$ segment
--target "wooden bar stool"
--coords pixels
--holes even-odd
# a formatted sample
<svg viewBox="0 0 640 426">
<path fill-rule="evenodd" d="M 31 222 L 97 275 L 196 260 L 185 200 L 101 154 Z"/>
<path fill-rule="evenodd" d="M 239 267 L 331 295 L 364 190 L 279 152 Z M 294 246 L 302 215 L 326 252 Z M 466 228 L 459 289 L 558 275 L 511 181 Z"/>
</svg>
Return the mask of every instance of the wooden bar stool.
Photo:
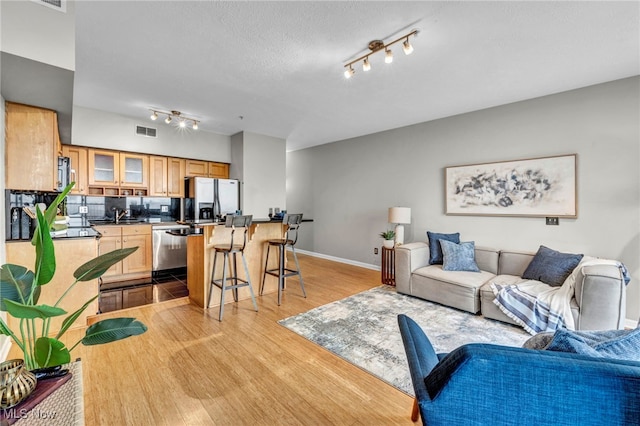
<svg viewBox="0 0 640 426">
<path fill-rule="evenodd" d="M 269 274 L 278 278 L 278 305 L 280 305 L 282 294 L 285 284 L 285 278 L 298 275 L 303 295 L 306 299 L 306 293 L 295 249 L 295 245 L 298 237 L 298 229 L 302 219 L 303 214 L 285 214 L 283 220 L 283 224 L 287 227 L 284 239 L 276 239 L 268 240 L 267 252 L 262 282 L 260 289 L 260 295 L 264 294 L 263 293 L 266 275 Z M 268 269 L 269 254 L 271 246 L 277 247 L 279 251 L 278 268 L 272 269 Z M 294 259 L 296 265 L 296 269 L 286 268 L 286 248 L 291 247 Z"/>
<path fill-rule="evenodd" d="M 238 302 L 238 289 L 244 287 L 248 286 L 255 311 L 259 311 L 256 302 L 250 280 L 250 276 L 244 252 L 246 246 L 248 231 L 252 221 L 252 215 L 242 216 L 237 216 L 227 215 L 225 225 L 226 228 L 231 228 L 230 244 L 218 245 L 213 246 L 215 252 L 213 263 L 209 298 L 207 308 L 210 307 L 212 298 L 213 288 L 215 286 L 221 289 L 221 294 L 219 312 L 219 321 L 222 321 L 224 308 L 225 290 L 233 290 L 234 301 Z M 216 267 L 218 253 L 224 254 L 222 279 L 215 279 Z M 240 253 L 246 276 L 246 280 L 238 278 L 236 256 Z M 241 230 L 242 234 L 242 244 L 235 244 L 234 239 L 236 230 Z M 229 265 L 229 271 L 227 271 L 227 265 Z"/>
</svg>

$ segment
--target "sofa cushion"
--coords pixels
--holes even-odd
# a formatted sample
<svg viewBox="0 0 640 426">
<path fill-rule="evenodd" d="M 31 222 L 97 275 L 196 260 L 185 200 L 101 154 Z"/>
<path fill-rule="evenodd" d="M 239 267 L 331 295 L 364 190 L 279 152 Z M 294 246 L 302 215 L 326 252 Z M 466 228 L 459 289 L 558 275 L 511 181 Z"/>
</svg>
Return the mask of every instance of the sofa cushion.
<svg viewBox="0 0 640 426">
<path fill-rule="evenodd" d="M 442 240 L 450 241 L 456 243 L 460 243 L 459 237 L 460 233 L 447 234 L 435 233 L 427 231 L 429 246 L 430 253 L 429 264 L 443 264 L 443 256 L 441 246 L 439 241 Z"/>
<path fill-rule="evenodd" d="M 469 242 L 463 242 L 458 244 L 442 239 L 440 242 L 443 254 L 443 270 L 448 271 L 458 271 L 481 272 L 475 261 L 475 245 L 473 241 Z"/>
<path fill-rule="evenodd" d="M 561 253 L 541 245 L 536 254 L 522 276 L 522 278 L 540 281 L 552 286 L 561 286 L 567 278 L 579 263 L 583 256 L 582 254 Z"/>
<path fill-rule="evenodd" d="M 562 329 L 556 331 L 553 338 L 546 348 L 548 350 L 555 351 L 576 353 L 596 357 L 601 357 L 625 360 L 640 361 L 640 327 L 632 330 L 616 330 L 585 332 L 578 332 Z"/>
</svg>

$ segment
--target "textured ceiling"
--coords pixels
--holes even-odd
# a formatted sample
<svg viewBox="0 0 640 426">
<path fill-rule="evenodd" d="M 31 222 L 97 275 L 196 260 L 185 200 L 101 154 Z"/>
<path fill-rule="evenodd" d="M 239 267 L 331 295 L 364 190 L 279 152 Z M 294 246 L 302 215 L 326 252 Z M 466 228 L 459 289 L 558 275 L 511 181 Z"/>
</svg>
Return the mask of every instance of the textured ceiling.
<svg viewBox="0 0 640 426">
<path fill-rule="evenodd" d="M 640 15 L 638 2 L 335 2 L 77 1 L 76 6 L 76 69 L 74 87 L 74 104 L 148 120 L 148 108 L 178 110 L 201 121 L 200 129 L 227 135 L 247 131 L 286 139 L 289 151 L 618 79 L 640 74 Z M 421 32 L 412 42 L 416 51 L 407 57 L 396 44 L 393 64 L 385 64 L 382 52 L 371 56 L 372 70 L 365 74 L 357 64 L 354 78 L 344 79 L 342 64 L 365 53 L 368 42 L 374 39 L 392 40 L 416 28 Z"/>
</svg>

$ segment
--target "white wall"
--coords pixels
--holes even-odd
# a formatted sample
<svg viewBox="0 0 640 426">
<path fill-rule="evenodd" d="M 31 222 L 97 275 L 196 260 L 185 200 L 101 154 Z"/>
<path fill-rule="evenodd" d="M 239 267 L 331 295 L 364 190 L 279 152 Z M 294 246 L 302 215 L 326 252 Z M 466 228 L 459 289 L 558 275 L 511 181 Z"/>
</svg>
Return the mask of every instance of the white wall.
<svg viewBox="0 0 640 426">
<path fill-rule="evenodd" d="M 229 163 L 231 159 L 230 152 L 230 137 L 200 130 L 185 128 L 181 129 L 172 125 L 168 125 L 161 120 L 152 121 L 147 117 L 143 119 L 137 119 L 130 117 L 78 106 L 74 106 L 73 111 L 72 134 L 72 144 L 86 146 L 177 157 L 199 159 Z M 157 138 L 150 138 L 136 135 L 135 130 L 137 125 L 157 128 Z"/>
<path fill-rule="evenodd" d="M 637 320 L 640 315 L 640 160 L 640 77 L 635 77 L 577 90 L 424 123 L 288 153 L 287 176 L 288 182 L 304 182 L 309 185 L 306 189 L 290 188 L 287 195 L 289 204 L 297 209 L 306 209 L 314 220 L 312 235 L 301 241 L 299 248 L 346 259 L 379 265 L 381 259 L 373 254 L 373 248 L 382 245 L 377 233 L 391 226 L 387 222 L 387 207 L 400 205 L 412 207 L 412 224 L 405 228 L 405 241 L 425 241 L 427 229 L 438 232 L 460 232 L 463 240 L 475 240 L 477 245 L 534 251 L 542 244 L 559 250 L 617 259 L 625 263 L 634 278 L 628 288 L 627 318 Z M 444 195 L 444 168 L 449 166 L 567 154 L 578 153 L 578 219 L 560 219 L 560 226 L 546 226 L 543 218 L 445 216 Z"/>
<path fill-rule="evenodd" d="M 67 1 L 67 12 L 63 13 L 31 1 L 21 0 L 23 1 L 2 1 L 2 11 L 0 19 L 0 30 L 2 34 L 1 50 L 8 53 L 70 70 L 75 70 L 75 1 Z"/>
<path fill-rule="evenodd" d="M 252 215 L 256 218 L 267 218 L 270 207 L 275 208 L 286 209 L 286 141 L 282 139 L 248 132 L 241 132 L 231 137 L 233 157 L 230 176 L 242 180 L 242 204 L 243 213 Z"/>
</svg>

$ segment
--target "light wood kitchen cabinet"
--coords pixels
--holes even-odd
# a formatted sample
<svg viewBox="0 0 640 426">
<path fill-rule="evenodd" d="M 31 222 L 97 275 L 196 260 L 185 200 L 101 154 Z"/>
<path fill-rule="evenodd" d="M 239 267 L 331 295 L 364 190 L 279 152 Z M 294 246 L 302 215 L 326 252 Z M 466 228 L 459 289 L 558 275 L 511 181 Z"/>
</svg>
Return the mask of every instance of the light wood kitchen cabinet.
<svg viewBox="0 0 640 426">
<path fill-rule="evenodd" d="M 57 122 L 57 115 L 55 111 L 10 102 L 6 102 L 5 115 L 5 189 L 50 191 L 57 190 L 58 158 L 61 152 L 61 148 Z"/>
<path fill-rule="evenodd" d="M 224 163 L 210 162 L 209 165 L 209 177 L 216 178 L 225 179 L 229 179 L 229 164 Z"/>
<path fill-rule="evenodd" d="M 149 196 L 167 196 L 168 186 L 168 177 L 167 170 L 168 158 L 159 156 L 149 156 Z"/>
<path fill-rule="evenodd" d="M 229 164 L 223 163 L 203 161 L 201 160 L 194 160 L 186 159 L 186 177 L 203 177 L 222 178 L 226 179 L 229 178 Z"/>
<path fill-rule="evenodd" d="M 99 253 L 102 254 L 121 248 L 138 247 L 138 249 L 128 257 L 114 265 L 102 275 L 102 282 L 107 283 L 137 279 L 147 278 L 151 278 L 152 260 L 152 250 L 151 229 L 151 225 L 125 225 L 121 226 L 113 225 L 95 227 L 95 229 L 102 234 L 99 244 Z"/>
<path fill-rule="evenodd" d="M 67 239 L 54 239 L 54 247 L 57 261 L 55 274 L 52 280 L 42 287 L 41 295 L 38 304 L 45 304 L 53 306 L 75 280 L 73 273 L 77 268 L 97 256 L 98 246 L 96 238 L 69 238 Z M 69 313 L 75 312 L 89 300 L 98 294 L 98 279 L 78 283 L 63 300 L 59 306 Z M 7 263 L 17 264 L 32 269 L 35 261 L 35 249 L 29 241 L 19 242 L 5 243 Z M 87 326 L 87 318 L 96 314 L 98 310 L 98 301 L 94 300 L 74 323 L 72 328 L 78 328 Z M 67 315 L 52 318 L 50 333 L 55 333 L 60 330 L 62 322 Z M 12 325 L 13 318 L 9 316 L 9 327 L 15 330 L 16 323 Z"/>
<path fill-rule="evenodd" d="M 120 173 L 119 168 L 120 164 L 118 152 L 104 150 L 88 149 L 88 156 L 89 186 L 106 186 L 115 187 L 119 186 L 119 179 Z"/>
<path fill-rule="evenodd" d="M 147 195 L 148 191 L 149 177 L 149 156 L 145 155 L 105 150 L 89 149 L 88 152 L 89 194 L 94 195 L 112 195 L 116 196 L 121 195 Z"/>
<path fill-rule="evenodd" d="M 70 182 L 75 182 L 75 185 L 70 193 L 78 195 L 88 195 L 88 149 L 84 147 L 80 147 L 69 145 L 63 145 L 62 150 L 62 155 L 70 159 L 71 172 L 70 175 Z"/>
<path fill-rule="evenodd" d="M 168 197 L 185 197 L 185 186 L 184 182 L 186 174 L 186 163 L 184 159 L 174 158 L 168 158 L 167 172 L 168 190 Z"/>
<path fill-rule="evenodd" d="M 208 177 L 209 173 L 209 166 L 207 161 L 196 160 L 186 159 L 186 177 Z"/>
<path fill-rule="evenodd" d="M 119 183 L 121 187 L 148 189 L 148 172 L 149 168 L 148 163 L 149 159 L 148 155 L 144 155 L 121 152 L 119 156 L 120 164 L 120 179 Z"/>
<path fill-rule="evenodd" d="M 149 195 L 152 196 L 179 197 L 184 197 L 185 159 L 156 156 L 149 156 L 149 182 L 150 180 Z"/>
</svg>

